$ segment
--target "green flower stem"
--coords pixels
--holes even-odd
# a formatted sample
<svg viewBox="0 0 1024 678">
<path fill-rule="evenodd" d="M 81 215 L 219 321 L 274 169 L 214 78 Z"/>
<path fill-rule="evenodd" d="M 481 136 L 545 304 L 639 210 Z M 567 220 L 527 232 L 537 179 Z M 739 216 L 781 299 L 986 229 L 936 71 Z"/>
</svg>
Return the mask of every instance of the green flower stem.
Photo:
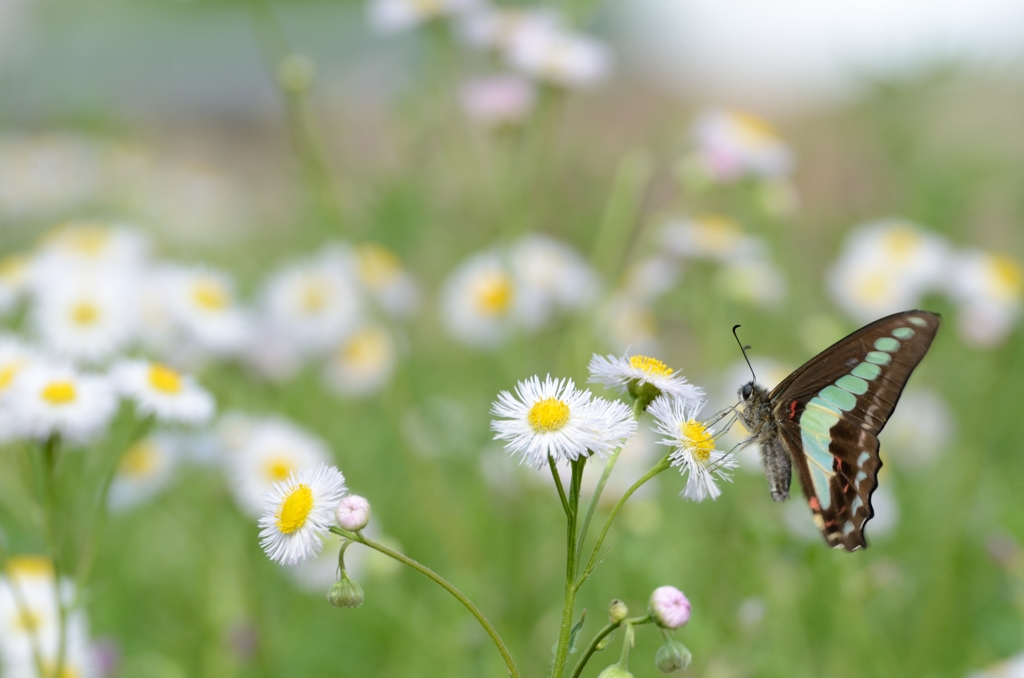
<svg viewBox="0 0 1024 678">
<path fill-rule="evenodd" d="M 563 678 L 570 646 L 574 616 L 576 594 L 578 590 L 575 583 L 578 566 L 576 555 L 577 524 L 580 489 L 583 472 L 587 458 L 581 457 L 572 461 L 572 476 L 569 497 L 569 508 L 567 515 L 566 577 L 560 631 L 553 664 L 552 678 Z"/>
<path fill-rule="evenodd" d="M 597 633 L 588 646 L 574 668 L 570 678 L 579 678 L 592 655 L 596 653 L 600 644 L 603 639 L 620 627 L 624 625 L 635 626 L 649 623 L 653 620 L 649 614 L 644 616 L 627 619 L 617 622 L 610 622 Z"/>
<path fill-rule="evenodd" d="M 578 534 L 578 540 L 576 550 L 576 562 L 578 567 L 582 557 L 582 552 L 590 523 L 606 484 L 620 455 L 622 448 L 620 447 L 614 451 L 608 460 L 596 487 Z"/>
<path fill-rule="evenodd" d="M 505 663 L 510 676 L 514 678 L 520 678 L 520 674 L 507 647 L 495 629 L 474 603 L 449 582 L 426 566 L 404 555 L 366 537 L 361 533 L 353 533 L 336 526 L 331 526 L 330 531 L 335 534 L 373 549 L 411 568 L 435 582 L 460 602 L 477 620 L 495 644 Z"/>
<path fill-rule="evenodd" d="M 611 511 L 599 536 L 586 566 L 574 584 L 577 591 L 591 574 L 597 563 L 603 544 L 608 532 L 618 513 L 627 500 L 643 485 L 651 479 L 671 466 L 667 454 L 646 474 L 634 483 L 623 495 L 614 506 Z"/>
<path fill-rule="evenodd" d="M 568 517 L 570 513 L 570 508 L 560 477 L 558 473 L 556 464 L 554 459 L 549 454 L 548 459 L 549 465 L 558 494 L 566 516 Z"/>
<path fill-rule="evenodd" d="M 60 583 L 63 577 L 63 557 L 59 527 L 58 468 L 60 440 L 59 435 L 53 433 L 43 445 L 43 456 L 46 486 L 45 503 L 47 535 L 54 572 L 59 627 L 58 636 L 57 656 L 52 675 L 61 676 L 65 665 L 67 620 L 68 609 L 60 592 Z"/>
</svg>

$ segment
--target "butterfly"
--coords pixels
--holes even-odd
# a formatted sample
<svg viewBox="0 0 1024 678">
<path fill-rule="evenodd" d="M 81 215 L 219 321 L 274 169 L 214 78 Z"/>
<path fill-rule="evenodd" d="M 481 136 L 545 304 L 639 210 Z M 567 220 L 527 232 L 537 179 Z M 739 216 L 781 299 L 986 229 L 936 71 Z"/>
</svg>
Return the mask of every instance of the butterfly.
<svg viewBox="0 0 1024 678">
<path fill-rule="evenodd" d="M 865 524 L 873 515 L 871 500 L 881 465 L 878 436 L 891 415 L 910 376 L 928 350 L 940 325 L 940 316 L 929 311 L 911 310 L 884 317 L 858 330 L 821 352 L 787 377 L 770 392 L 752 380 L 738 391 L 744 406 L 738 415 L 752 435 L 743 444 L 758 442 L 772 499 L 784 502 L 789 496 L 792 466 L 796 467 L 798 478 L 816 524 L 829 545 L 852 551 L 867 546 L 863 532 Z"/>
</svg>

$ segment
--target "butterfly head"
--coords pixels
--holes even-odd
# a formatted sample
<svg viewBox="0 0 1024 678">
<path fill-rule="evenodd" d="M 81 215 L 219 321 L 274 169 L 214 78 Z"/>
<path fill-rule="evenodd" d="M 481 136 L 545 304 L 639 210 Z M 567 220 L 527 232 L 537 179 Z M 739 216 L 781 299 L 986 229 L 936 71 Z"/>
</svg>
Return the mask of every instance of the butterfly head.
<svg viewBox="0 0 1024 678">
<path fill-rule="evenodd" d="M 740 396 L 743 401 L 748 401 L 752 395 L 755 385 L 753 380 L 744 385 L 739 392 Z"/>
</svg>

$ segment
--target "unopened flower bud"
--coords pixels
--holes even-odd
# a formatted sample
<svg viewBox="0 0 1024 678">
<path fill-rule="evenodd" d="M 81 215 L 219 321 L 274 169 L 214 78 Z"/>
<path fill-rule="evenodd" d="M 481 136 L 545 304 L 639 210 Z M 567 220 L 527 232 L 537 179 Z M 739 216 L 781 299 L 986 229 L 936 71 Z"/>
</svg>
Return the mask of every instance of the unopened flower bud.
<svg viewBox="0 0 1024 678">
<path fill-rule="evenodd" d="M 614 623 L 618 623 L 624 620 L 628 614 L 628 606 L 621 600 L 615 599 L 610 602 L 608 610 L 610 622 Z"/>
<path fill-rule="evenodd" d="M 365 498 L 355 495 L 350 495 L 343 497 L 336 509 L 336 518 L 340 527 L 351 532 L 356 532 L 362 529 L 367 525 L 370 514 L 370 504 Z"/>
<path fill-rule="evenodd" d="M 346 608 L 355 608 L 361 606 L 365 598 L 364 592 L 359 584 L 348 577 L 347 573 L 343 572 L 342 579 L 335 583 L 329 591 L 327 596 L 328 600 L 333 607 Z"/>
<path fill-rule="evenodd" d="M 633 674 L 618 664 L 613 664 L 605 669 L 599 674 L 598 678 L 633 678 Z"/>
<path fill-rule="evenodd" d="M 673 639 L 669 639 L 658 650 L 655 657 L 655 662 L 659 671 L 666 674 L 685 669 L 689 666 L 692 660 L 692 654 L 685 645 L 680 642 Z"/>
<path fill-rule="evenodd" d="M 691 612 L 691 604 L 685 595 L 677 588 L 670 586 L 663 586 L 656 589 L 652 594 L 649 605 L 650 612 L 659 626 L 669 629 L 677 629 L 683 626 L 689 621 Z"/>
</svg>

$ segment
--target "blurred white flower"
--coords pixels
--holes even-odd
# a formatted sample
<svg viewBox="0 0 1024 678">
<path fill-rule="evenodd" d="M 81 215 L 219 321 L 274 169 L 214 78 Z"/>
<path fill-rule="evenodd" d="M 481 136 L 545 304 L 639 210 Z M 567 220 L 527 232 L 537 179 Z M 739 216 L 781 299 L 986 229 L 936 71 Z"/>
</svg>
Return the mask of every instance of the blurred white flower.
<svg viewBox="0 0 1024 678">
<path fill-rule="evenodd" d="M 318 255 L 290 264 L 271 276 L 263 287 L 263 306 L 270 323 L 278 327 L 301 348 L 316 351 L 322 351 L 335 344 L 358 324 L 362 306 L 359 292 L 343 257 L 336 252 L 329 250 Z"/>
<path fill-rule="evenodd" d="M 79 373 L 70 366 L 34 360 L 22 371 L 13 387 L 7 392 L 4 405 L 9 411 L 18 436 L 44 441 L 55 433 L 70 443 L 86 443 L 102 433 L 116 412 L 118 402 L 114 389 L 107 378 Z"/>
<path fill-rule="evenodd" d="M 356 279 L 360 286 L 387 314 L 397 317 L 409 316 L 416 308 L 419 302 L 420 292 L 414 279 L 404 268 L 400 259 L 392 250 L 375 243 L 362 243 L 353 247 L 350 254 Z"/>
<path fill-rule="evenodd" d="M 533 110 L 536 99 L 536 93 L 533 85 L 521 77 L 509 73 L 478 78 L 464 82 L 460 89 L 459 97 L 462 108 L 469 119 L 486 127 L 514 126 L 523 122 Z"/>
<path fill-rule="evenodd" d="M 177 463 L 177 452 L 173 439 L 157 432 L 136 442 L 126 450 L 120 461 L 110 487 L 108 498 L 108 505 L 111 511 L 124 511 L 149 501 L 167 487 L 173 478 L 173 473 Z"/>
<path fill-rule="evenodd" d="M 632 350 L 645 353 L 659 353 L 659 343 L 657 339 L 657 316 L 646 301 L 621 292 L 613 295 L 603 304 L 597 317 L 597 332 L 604 337 L 613 348 L 619 351 Z"/>
<path fill-rule="evenodd" d="M 572 88 L 592 86 L 606 79 L 610 74 L 612 63 L 612 53 L 606 45 L 595 39 L 585 35 L 542 27 L 533 27 L 528 30 L 520 30 L 507 47 L 506 57 L 510 66 L 531 77 L 563 87 Z"/>
<path fill-rule="evenodd" d="M 974 671 L 968 674 L 967 678 L 1024 678 L 1024 651 L 1001 662 L 992 665 L 982 670 Z"/>
<path fill-rule="evenodd" d="M 724 263 L 736 263 L 765 259 L 765 245 L 760 239 L 747 235 L 735 220 L 716 214 L 707 214 L 698 217 L 671 221 L 664 224 L 661 229 L 661 241 L 667 252 L 683 259 L 708 259 Z"/>
<path fill-rule="evenodd" d="M 335 467 L 322 464 L 315 467 L 305 467 L 298 471 L 290 474 L 286 480 L 275 483 L 271 491 L 265 494 L 263 510 L 259 521 L 261 546 L 272 561 L 287 565 L 293 565 L 317 555 L 322 550 L 323 540 L 334 521 L 334 510 L 346 491 L 344 476 Z"/>
<path fill-rule="evenodd" d="M 121 394 L 135 403 L 138 413 L 143 417 L 151 415 L 162 423 L 173 424 L 199 425 L 207 422 L 213 417 L 215 406 L 213 396 L 190 375 L 183 374 L 172 368 L 159 363 L 137 360 L 122 362 L 113 368 L 111 375 L 114 384 Z"/>
<path fill-rule="evenodd" d="M 500 344 L 517 326 L 522 325 L 531 305 L 523 290 L 519 287 L 513 273 L 502 257 L 493 252 L 483 252 L 470 257 L 451 273 L 442 290 L 442 310 L 445 323 L 450 334 L 459 341 L 469 345 L 485 348 L 493 348 Z"/>
<path fill-rule="evenodd" d="M 287 420 L 279 418 L 268 418 L 250 422 L 247 430 L 236 442 L 239 446 L 226 457 L 226 468 L 230 485 L 236 499 L 243 511 L 254 517 L 261 515 L 263 510 L 263 495 L 274 488 L 275 484 L 285 481 L 293 474 L 304 468 L 310 468 L 331 462 L 331 454 L 325 443 Z"/>
<path fill-rule="evenodd" d="M 952 263 L 952 273 L 946 278 L 948 294 L 961 306 L 957 324 L 964 341 L 983 347 L 994 346 L 1005 340 L 1019 319 L 1024 298 L 1024 269 L 1018 261 L 1004 254 L 970 250 L 955 256 Z"/>
<path fill-rule="evenodd" d="M 291 333 L 278 324 L 264 317 L 256 319 L 242 352 L 241 358 L 244 363 L 257 377 L 276 383 L 284 382 L 293 377 L 303 368 L 306 351 L 296 344 Z"/>
<path fill-rule="evenodd" d="M 770 125 L 761 119 L 747 113 L 722 109 L 716 109 L 705 112 L 697 118 L 690 132 L 697 148 L 693 159 L 706 177 L 717 182 L 728 182 L 745 177 L 772 178 L 788 175 L 792 170 L 793 160 L 790 150 Z"/>
<path fill-rule="evenodd" d="M 526 296 L 535 306 L 527 316 L 529 323 L 534 326 L 542 325 L 555 309 L 577 310 L 593 302 L 598 288 L 598 279 L 593 270 L 574 249 L 547 236 L 535 234 L 525 236 L 512 246 L 509 257 L 512 272 Z"/>
<path fill-rule="evenodd" d="M 517 41 L 521 35 L 543 32 L 554 32 L 562 28 L 562 22 L 557 13 L 551 10 L 536 8 L 509 8 L 486 7 L 469 12 L 461 16 L 458 26 L 460 35 L 467 44 L 482 49 L 504 50 Z"/>
<path fill-rule="evenodd" d="M 716 272 L 716 281 L 725 294 L 735 300 L 754 306 L 765 308 L 774 308 L 784 300 L 786 292 L 786 281 L 779 267 L 764 259 L 752 259 L 728 264 Z"/>
<path fill-rule="evenodd" d="M 659 255 L 652 256 L 630 265 L 625 272 L 623 288 L 626 295 L 639 300 L 650 301 L 675 287 L 678 283 L 682 274 L 681 266 L 671 256 Z"/>
<path fill-rule="evenodd" d="M 866 322 L 887 314 L 919 306 L 922 295 L 939 288 L 943 279 L 949 272 L 949 245 L 940 237 L 926 231 L 916 224 L 901 219 L 884 219 L 856 228 L 848 237 L 839 258 L 828 274 L 828 285 L 833 297 L 840 307 L 856 320 Z"/>
<path fill-rule="evenodd" d="M 474 9 L 482 4 L 482 0 L 370 0 L 368 7 L 368 17 L 371 27 L 383 33 L 397 33 L 414 27 L 436 17 L 461 13 Z"/>
<path fill-rule="evenodd" d="M 396 349 L 391 334 L 381 325 L 367 325 L 351 334 L 328 356 L 324 369 L 324 377 L 329 387 L 340 394 L 350 396 L 364 396 L 377 392 L 388 382 L 394 370 L 396 359 Z"/>
<path fill-rule="evenodd" d="M 928 391 L 910 389 L 903 392 L 899 404 L 879 436 L 884 461 L 908 469 L 915 469 L 933 462 L 952 445 L 956 427 L 953 412 L 938 394 Z"/>
<path fill-rule="evenodd" d="M 236 300 L 233 281 L 225 273 L 204 267 L 169 266 L 159 272 L 162 298 L 170 319 L 188 338 L 204 350 L 217 355 L 231 354 L 244 346 L 249 327 L 248 318 Z"/>
<path fill-rule="evenodd" d="M 23 298 L 28 288 L 29 274 L 31 266 L 31 260 L 28 255 L 20 254 L 12 254 L 0 258 L 0 317 L 13 311 Z"/>
<path fill-rule="evenodd" d="M 46 233 L 41 240 L 34 262 L 34 267 L 39 269 L 43 278 L 37 282 L 44 287 L 53 276 L 66 275 L 69 268 L 83 273 L 114 274 L 133 274 L 138 272 L 150 261 L 151 241 L 135 228 L 131 226 L 100 221 L 71 221 L 63 224 Z"/>
</svg>

